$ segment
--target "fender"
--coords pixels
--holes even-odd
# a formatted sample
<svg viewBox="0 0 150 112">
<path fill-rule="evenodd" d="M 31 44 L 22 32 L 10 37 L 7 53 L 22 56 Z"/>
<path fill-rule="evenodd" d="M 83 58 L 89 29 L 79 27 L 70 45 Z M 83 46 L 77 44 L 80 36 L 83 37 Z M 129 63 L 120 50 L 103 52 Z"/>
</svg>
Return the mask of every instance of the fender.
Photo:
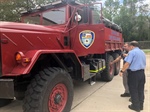
<svg viewBox="0 0 150 112">
<path fill-rule="evenodd" d="M 5 76 L 18 76 L 23 74 L 27 74 L 30 73 L 31 70 L 34 65 L 40 56 L 40 55 L 45 54 L 61 53 L 69 53 L 74 54 L 80 65 L 81 65 L 80 61 L 76 54 L 73 50 L 33 50 L 29 51 L 23 55 L 25 55 L 25 57 L 30 58 L 31 58 L 31 59 L 30 63 L 26 63 L 28 64 L 24 66 L 21 64 L 19 64 L 15 67 L 14 68 L 10 74 L 5 74 Z"/>
</svg>

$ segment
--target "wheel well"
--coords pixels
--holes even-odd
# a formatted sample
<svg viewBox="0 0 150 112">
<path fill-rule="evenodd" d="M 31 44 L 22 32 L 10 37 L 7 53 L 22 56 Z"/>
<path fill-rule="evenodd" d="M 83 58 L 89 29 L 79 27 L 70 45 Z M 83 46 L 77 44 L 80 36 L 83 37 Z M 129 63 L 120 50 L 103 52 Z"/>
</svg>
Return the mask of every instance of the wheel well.
<svg viewBox="0 0 150 112">
<path fill-rule="evenodd" d="M 35 75 L 39 73 L 39 71 L 40 71 L 48 67 L 56 67 L 64 69 L 65 71 L 69 73 L 72 79 L 78 80 L 82 78 L 81 66 L 76 56 L 74 55 L 76 54 L 70 53 L 57 53 L 53 54 L 42 54 L 38 59 L 31 70 L 29 74 L 22 75 L 17 77 L 14 77 L 15 91 L 15 95 L 17 99 L 23 99 L 19 97 L 24 97 L 24 92 L 26 91 L 27 87 L 30 83 L 30 82 L 35 76 Z"/>
<path fill-rule="evenodd" d="M 116 53 L 120 54 L 121 52 L 121 50 L 117 50 L 113 51 L 110 51 L 105 53 L 105 57 L 107 54 L 112 55 L 115 53 Z"/>
<path fill-rule="evenodd" d="M 51 54 L 42 54 L 38 59 L 33 67 L 31 71 L 31 74 L 35 74 L 36 73 L 40 70 L 45 68 L 46 67 L 59 67 L 63 69 L 68 72 L 69 72 L 69 73 L 73 79 L 76 79 L 81 78 L 81 66 L 76 56 L 74 55 L 76 54 L 70 53 L 55 53 Z"/>
</svg>

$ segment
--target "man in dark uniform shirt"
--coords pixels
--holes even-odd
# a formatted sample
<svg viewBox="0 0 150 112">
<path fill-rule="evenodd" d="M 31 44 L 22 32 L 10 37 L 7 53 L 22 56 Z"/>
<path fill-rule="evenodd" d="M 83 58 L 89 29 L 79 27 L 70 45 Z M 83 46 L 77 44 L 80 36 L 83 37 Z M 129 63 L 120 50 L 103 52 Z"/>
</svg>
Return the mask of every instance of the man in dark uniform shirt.
<svg viewBox="0 0 150 112">
<path fill-rule="evenodd" d="M 124 71 L 127 69 L 128 73 L 128 81 L 129 89 L 131 97 L 132 104 L 128 106 L 129 108 L 138 112 L 140 112 L 140 110 L 143 110 L 144 96 L 144 92 L 145 78 L 145 74 L 144 70 L 146 66 L 146 57 L 144 52 L 138 48 L 138 42 L 134 41 L 133 41 L 131 42 L 130 42 L 128 47 L 129 47 L 130 50 L 127 57 L 125 59 L 126 62 L 123 67 L 122 70 L 121 70 L 119 75 L 122 76 Z"/>
<path fill-rule="evenodd" d="M 128 77 L 127 79 L 128 74 L 126 70 L 123 74 L 123 84 L 125 91 L 124 93 L 119 96 L 124 97 L 130 97 L 129 87 L 128 86 Z M 123 59 L 127 56 L 128 50 L 127 48 L 128 44 L 129 43 L 125 43 L 123 47 L 124 51 L 121 52 L 119 57 L 118 57 L 113 61 L 109 64 L 111 65 L 118 62 L 122 59 L 125 60 Z M 126 61 L 122 62 L 125 63 L 125 62 Z"/>
</svg>

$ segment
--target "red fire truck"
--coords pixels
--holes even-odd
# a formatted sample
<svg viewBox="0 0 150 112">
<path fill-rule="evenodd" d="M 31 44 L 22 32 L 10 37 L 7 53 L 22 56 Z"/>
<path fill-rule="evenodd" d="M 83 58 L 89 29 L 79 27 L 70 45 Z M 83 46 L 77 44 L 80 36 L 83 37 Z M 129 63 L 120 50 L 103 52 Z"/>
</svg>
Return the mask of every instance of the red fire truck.
<svg viewBox="0 0 150 112">
<path fill-rule="evenodd" d="M 15 97 L 16 99 L 20 99 L 24 98 L 23 102 L 23 112 L 68 112 L 70 111 L 73 99 L 73 80 L 77 80 L 84 81 L 88 80 L 91 82 L 97 74 L 102 77 L 100 78 L 105 81 L 110 81 L 113 79 L 114 75 L 118 74 L 120 68 L 120 64 L 118 63 L 111 66 L 108 64 L 112 61 L 118 56 L 122 49 L 123 41 L 121 28 L 119 26 L 103 17 L 102 12 L 102 7 L 96 8 L 94 6 L 103 6 L 100 4 L 81 4 L 72 0 L 73 1 L 62 0 L 64 1 L 59 1 L 22 13 L 22 23 L 6 22 L 0 22 L 0 92 L 0 104 L 1 106 L 8 102 Z"/>
</svg>

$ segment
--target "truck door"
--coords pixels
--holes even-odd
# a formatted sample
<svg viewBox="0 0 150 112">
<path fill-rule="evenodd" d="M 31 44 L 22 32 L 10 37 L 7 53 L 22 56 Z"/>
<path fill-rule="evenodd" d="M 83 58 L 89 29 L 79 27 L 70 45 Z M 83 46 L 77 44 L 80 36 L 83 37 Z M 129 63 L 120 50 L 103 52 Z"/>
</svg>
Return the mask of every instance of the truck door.
<svg viewBox="0 0 150 112">
<path fill-rule="evenodd" d="M 104 53 L 105 51 L 104 36 L 104 32 L 103 27 L 105 27 L 101 24 L 100 23 L 100 17 L 96 15 L 95 17 L 94 13 L 95 14 L 90 8 L 86 7 L 81 7 L 83 8 L 78 9 L 74 15 L 73 26 L 76 25 L 77 25 L 73 30 L 72 28 L 70 35 L 71 33 L 71 48 L 80 56 L 84 56 L 90 54 L 97 54 Z"/>
</svg>

